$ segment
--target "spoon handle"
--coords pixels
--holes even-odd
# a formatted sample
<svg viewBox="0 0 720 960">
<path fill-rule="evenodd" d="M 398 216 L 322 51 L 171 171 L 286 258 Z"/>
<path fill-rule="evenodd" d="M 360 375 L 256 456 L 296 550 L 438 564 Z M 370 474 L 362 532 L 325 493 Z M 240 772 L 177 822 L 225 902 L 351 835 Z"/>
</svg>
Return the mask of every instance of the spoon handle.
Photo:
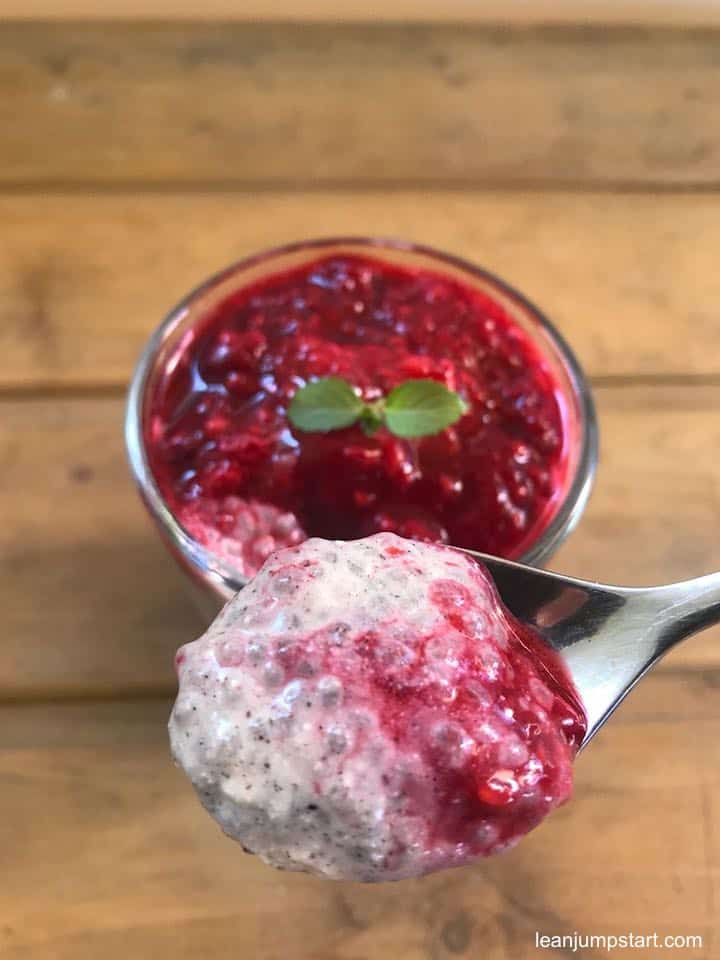
<svg viewBox="0 0 720 960">
<path fill-rule="evenodd" d="M 659 607 L 656 624 L 660 641 L 665 649 L 701 630 L 720 622 L 720 573 L 714 573 L 705 576 L 661 587 L 648 591 Z"/>
</svg>

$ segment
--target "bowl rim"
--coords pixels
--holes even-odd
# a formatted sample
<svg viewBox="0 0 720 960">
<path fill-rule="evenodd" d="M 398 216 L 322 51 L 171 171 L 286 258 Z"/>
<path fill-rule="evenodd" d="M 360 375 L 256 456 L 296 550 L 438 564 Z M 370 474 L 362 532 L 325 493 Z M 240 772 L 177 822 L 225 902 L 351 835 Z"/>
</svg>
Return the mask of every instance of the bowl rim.
<svg viewBox="0 0 720 960">
<path fill-rule="evenodd" d="M 536 566 L 548 559 L 576 527 L 590 496 L 598 464 L 598 424 L 591 386 L 576 356 L 563 336 L 546 315 L 531 301 L 510 284 L 492 272 L 462 257 L 422 244 L 391 237 L 334 236 L 297 241 L 273 247 L 234 261 L 193 288 L 168 312 L 146 342 L 133 372 L 128 390 L 124 430 L 127 455 L 131 471 L 142 498 L 161 531 L 202 576 L 218 586 L 222 592 L 237 591 L 248 581 L 220 557 L 193 539 L 176 518 L 165 502 L 151 470 L 144 443 L 143 418 L 147 386 L 155 368 L 156 357 L 195 301 L 235 274 L 280 257 L 304 251 L 348 246 L 365 247 L 372 251 L 390 250 L 418 254 L 475 276 L 494 287 L 537 321 L 556 350 L 565 368 L 577 402 L 580 418 L 580 451 L 574 476 L 554 516 L 539 538 L 516 561 Z"/>
</svg>

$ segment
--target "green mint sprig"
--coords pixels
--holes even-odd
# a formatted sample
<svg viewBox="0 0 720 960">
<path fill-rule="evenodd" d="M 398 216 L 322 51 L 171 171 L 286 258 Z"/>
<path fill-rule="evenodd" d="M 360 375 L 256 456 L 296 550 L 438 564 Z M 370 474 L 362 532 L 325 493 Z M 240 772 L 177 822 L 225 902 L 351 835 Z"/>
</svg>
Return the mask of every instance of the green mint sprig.
<svg viewBox="0 0 720 960">
<path fill-rule="evenodd" d="M 288 410 L 289 419 L 294 426 L 305 432 L 327 432 L 348 427 L 358 422 L 366 434 L 371 435 L 383 426 L 396 436 L 406 438 L 426 436 L 440 432 L 458 420 L 469 408 L 465 401 L 456 393 L 437 381 L 429 379 L 410 379 L 393 388 L 387 396 L 369 403 L 364 402 L 347 381 L 339 377 L 328 377 L 309 382 L 294 395 Z"/>
</svg>

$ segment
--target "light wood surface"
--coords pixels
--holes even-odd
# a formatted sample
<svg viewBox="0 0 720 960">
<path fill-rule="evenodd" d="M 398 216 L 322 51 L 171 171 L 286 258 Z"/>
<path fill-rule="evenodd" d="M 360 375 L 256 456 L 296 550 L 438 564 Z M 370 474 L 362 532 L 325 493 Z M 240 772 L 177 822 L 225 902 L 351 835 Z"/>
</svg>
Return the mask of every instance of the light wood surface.
<svg viewBox="0 0 720 960">
<path fill-rule="evenodd" d="M 507 31 L 460 25 L 334 26 L 227 24 L 180 26 L 8 24 L 0 31 L 0 60 L 7 96 L 0 99 L 0 128 L 8 131 L 0 158 L 0 183 L 216 183 L 439 182 L 654 184 L 717 184 L 720 143 L 720 68 L 717 62 L 718 34 L 711 30 L 608 30 L 590 28 Z"/>
<path fill-rule="evenodd" d="M 119 196 L 16 194 L 0 195 L 0 221 L 4 226 L 4 254 L 0 259 L 0 387 L 118 385 L 126 383 L 144 341 L 172 305 L 209 274 L 236 259 L 269 246 L 314 235 L 394 235 L 425 242 L 465 256 L 514 282 L 558 324 L 594 377 L 720 375 L 720 273 L 716 266 L 720 243 L 720 196 L 710 192 L 697 195 L 621 195 L 457 190 L 345 190 L 242 192 L 204 195 L 137 193 Z"/>
<path fill-rule="evenodd" d="M 0 887 L 0 941 L 4 960 L 51 957 L 55 960 L 97 960 L 100 956 L 153 960 L 160 953 L 188 959 L 250 957 L 254 960 L 360 960 L 392 956 L 406 960 L 533 957 L 535 933 L 602 932 L 694 933 L 703 936 L 707 947 L 716 928 L 720 875 L 720 848 L 716 825 L 720 769 L 711 760 L 720 732 L 717 674 L 655 677 L 642 687 L 578 764 L 576 798 L 511 853 L 477 866 L 410 882 L 379 886 L 324 882 L 305 876 L 271 871 L 227 840 L 199 808 L 188 782 L 167 762 L 167 702 L 7 707 L 0 709 L 0 766 L 5 814 L 0 827 L 5 873 L 13 882 Z M 687 955 L 711 958 L 711 947 Z M 668 770 L 668 749 L 675 763 Z"/>
<path fill-rule="evenodd" d="M 577 799 L 511 854 L 475 868 L 380 888 L 333 884 L 271 871 L 221 837 L 169 760 L 165 727 L 173 686 L 172 653 L 203 625 L 132 490 L 121 444 L 124 387 L 143 340 L 172 303 L 211 271 L 247 253 L 287 240 L 333 233 L 393 234 L 436 245 L 481 263 L 518 285 L 556 320 L 594 377 L 603 453 L 594 497 L 578 529 L 551 564 L 569 573 L 636 584 L 683 578 L 720 568 L 720 421 L 719 280 L 720 33 L 690 30 L 319 27 L 195 25 L 0 25 L 0 575 L 0 959 L 13 960 L 151 960 L 165 952 L 183 960 L 415 960 L 560 958 L 570 953 L 534 950 L 535 933 L 692 934 L 704 936 L 703 949 L 674 954 L 712 960 L 720 954 L 720 767 L 720 630 L 711 631 L 680 648 L 640 687 L 578 763 Z"/>
<path fill-rule="evenodd" d="M 3 17 L 27 19 L 156 20 L 205 21 L 209 19 L 249 21 L 392 22 L 418 21 L 440 23 L 455 20 L 466 23 L 479 23 L 524 25 L 530 23 L 576 24 L 580 23 L 702 25 L 720 23 L 720 4 L 715 0 L 580 0 L 481 0 L 444 0 L 442 7 L 434 0 L 287 0 L 242 0 L 207 0 L 202 4 L 186 0 L 46 0 L 4 0 Z"/>
</svg>

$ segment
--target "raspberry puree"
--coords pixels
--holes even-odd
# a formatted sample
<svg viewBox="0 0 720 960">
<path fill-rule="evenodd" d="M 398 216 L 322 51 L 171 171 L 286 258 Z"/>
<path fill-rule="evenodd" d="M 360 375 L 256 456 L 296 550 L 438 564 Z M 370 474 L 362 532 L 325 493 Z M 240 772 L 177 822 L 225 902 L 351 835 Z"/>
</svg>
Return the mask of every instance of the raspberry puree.
<svg viewBox="0 0 720 960">
<path fill-rule="evenodd" d="M 559 658 L 503 608 L 486 572 L 467 556 L 444 546 L 411 542 L 386 533 L 343 544 L 314 539 L 278 552 L 225 608 L 203 638 L 182 648 L 177 657 L 180 688 L 170 725 L 174 755 L 191 778 L 205 806 L 231 836 L 272 865 L 315 872 L 338 879 L 394 880 L 464 863 L 505 850 L 571 795 L 572 761 L 585 733 L 585 715 Z"/>
<path fill-rule="evenodd" d="M 167 503 L 193 536 L 250 576 L 274 549 L 313 536 L 349 540 L 385 530 L 419 540 L 446 542 L 517 558 L 546 528 L 568 481 L 567 446 L 559 388 L 534 343 L 495 300 L 455 279 L 363 257 L 342 255 L 326 258 L 238 289 L 185 335 L 151 394 L 144 432 L 152 469 Z M 285 411 L 295 391 L 311 378 L 330 375 L 345 377 L 369 402 L 408 378 L 435 378 L 461 394 L 471 409 L 455 425 L 434 436 L 410 440 L 397 438 L 384 430 L 369 438 L 358 426 L 328 433 L 303 433 L 290 425 Z"/>
</svg>

